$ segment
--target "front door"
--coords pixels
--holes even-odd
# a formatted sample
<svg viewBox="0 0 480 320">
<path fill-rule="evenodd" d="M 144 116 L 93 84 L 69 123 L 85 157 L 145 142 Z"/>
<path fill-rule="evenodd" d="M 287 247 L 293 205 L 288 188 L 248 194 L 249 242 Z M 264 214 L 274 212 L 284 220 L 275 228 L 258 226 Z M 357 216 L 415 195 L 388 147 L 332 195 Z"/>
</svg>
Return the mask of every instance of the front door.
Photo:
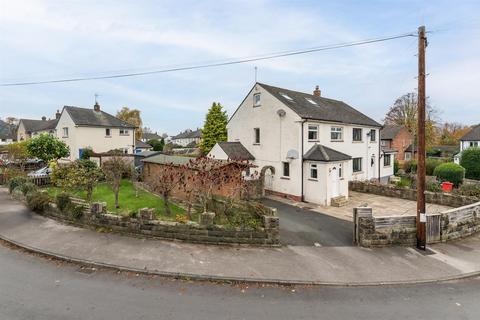
<svg viewBox="0 0 480 320">
<path fill-rule="evenodd" d="M 339 170 L 338 165 L 333 167 L 330 173 L 331 179 L 331 191 L 332 189 L 331 196 L 333 198 L 339 196 Z"/>
</svg>

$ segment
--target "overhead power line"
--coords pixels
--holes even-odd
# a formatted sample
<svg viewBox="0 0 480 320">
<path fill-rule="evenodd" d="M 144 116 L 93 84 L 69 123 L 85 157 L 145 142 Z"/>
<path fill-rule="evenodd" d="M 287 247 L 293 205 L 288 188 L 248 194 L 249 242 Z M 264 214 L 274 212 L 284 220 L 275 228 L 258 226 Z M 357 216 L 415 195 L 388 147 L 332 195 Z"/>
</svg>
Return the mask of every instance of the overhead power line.
<svg viewBox="0 0 480 320">
<path fill-rule="evenodd" d="M 417 33 L 405 33 L 402 34 L 390 36 L 336 44 L 297 50 L 278 52 L 255 56 L 240 58 L 227 61 L 202 64 L 195 64 L 148 71 L 127 73 L 95 76 L 58 79 L 50 80 L 1 83 L 0 86 L 6 87 L 9 86 L 22 86 L 44 84 L 48 84 L 68 82 L 74 82 L 95 80 L 121 78 L 141 76 L 164 73 L 216 67 L 226 66 L 239 64 L 257 61 L 274 59 L 284 57 L 293 56 L 329 50 L 363 45 L 393 40 L 408 37 L 417 37 Z"/>
</svg>

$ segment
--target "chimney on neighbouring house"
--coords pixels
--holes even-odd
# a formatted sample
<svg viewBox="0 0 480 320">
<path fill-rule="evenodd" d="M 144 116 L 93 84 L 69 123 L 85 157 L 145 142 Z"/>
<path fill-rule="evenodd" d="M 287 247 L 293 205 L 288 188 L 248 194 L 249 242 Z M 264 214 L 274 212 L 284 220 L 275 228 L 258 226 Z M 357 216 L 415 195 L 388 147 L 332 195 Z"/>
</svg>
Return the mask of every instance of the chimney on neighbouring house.
<svg viewBox="0 0 480 320">
<path fill-rule="evenodd" d="M 43 115 L 41 119 L 43 120 L 41 121 L 46 121 L 46 117 L 44 116 Z"/>
<path fill-rule="evenodd" d="M 97 101 L 96 103 L 95 101 L 94 110 L 94 111 L 99 112 L 100 110 L 100 106 Z"/>
<path fill-rule="evenodd" d="M 314 92 L 313 90 L 313 95 L 316 97 L 320 97 L 321 95 L 321 89 L 320 91 L 318 84 L 315 88 Z"/>
<path fill-rule="evenodd" d="M 55 115 L 55 118 L 58 120 L 60 118 L 61 114 L 59 111 L 58 109 Z"/>
</svg>

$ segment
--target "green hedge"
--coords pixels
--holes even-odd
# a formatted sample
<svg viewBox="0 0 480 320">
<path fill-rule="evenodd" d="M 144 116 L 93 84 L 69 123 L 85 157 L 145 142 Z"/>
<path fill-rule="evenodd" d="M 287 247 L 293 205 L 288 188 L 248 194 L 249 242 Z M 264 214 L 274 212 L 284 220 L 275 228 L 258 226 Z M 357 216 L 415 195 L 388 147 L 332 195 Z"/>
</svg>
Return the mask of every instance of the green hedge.
<svg viewBox="0 0 480 320">
<path fill-rule="evenodd" d="M 435 168 L 444 163 L 444 161 L 436 159 L 428 158 L 426 160 L 426 175 L 432 176 L 434 173 Z"/>
<path fill-rule="evenodd" d="M 26 198 L 27 204 L 27 205 L 32 211 L 39 212 L 39 213 L 43 212 L 49 207 L 50 203 L 50 198 L 48 194 L 44 192 L 35 191 L 28 194 Z"/>
<path fill-rule="evenodd" d="M 460 165 L 466 169 L 465 177 L 469 179 L 480 180 L 480 148 L 468 148 L 462 152 L 461 156 Z"/>
<path fill-rule="evenodd" d="M 23 186 L 27 181 L 27 178 L 23 176 L 18 176 L 11 178 L 8 182 L 9 193 L 12 193 L 15 188 Z"/>
<path fill-rule="evenodd" d="M 405 161 L 403 165 L 403 169 L 404 169 L 406 173 L 416 173 L 417 169 L 417 161 L 415 160 L 408 160 L 410 161 Z"/>
<path fill-rule="evenodd" d="M 447 181 L 452 183 L 456 186 L 460 185 L 463 181 L 465 174 L 465 169 L 461 166 L 457 164 L 453 163 L 445 163 L 435 167 L 434 174 L 440 182 L 445 182 Z"/>
</svg>

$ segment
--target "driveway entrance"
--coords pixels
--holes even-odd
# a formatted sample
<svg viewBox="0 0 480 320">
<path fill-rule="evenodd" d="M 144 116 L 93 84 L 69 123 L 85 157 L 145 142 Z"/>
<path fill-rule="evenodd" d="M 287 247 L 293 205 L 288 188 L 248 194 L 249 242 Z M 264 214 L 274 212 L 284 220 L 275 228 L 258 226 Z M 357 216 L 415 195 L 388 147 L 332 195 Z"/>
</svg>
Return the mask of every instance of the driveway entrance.
<svg viewBox="0 0 480 320">
<path fill-rule="evenodd" d="M 265 199 L 261 201 L 266 205 L 277 209 L 277 212 L 280 219 L 280 240 L 282 244 L 294 246 L 353 246 L 353 222 L 340 219 L 309 210 L 290 205 L 270 199 Z"/>
</svg>

